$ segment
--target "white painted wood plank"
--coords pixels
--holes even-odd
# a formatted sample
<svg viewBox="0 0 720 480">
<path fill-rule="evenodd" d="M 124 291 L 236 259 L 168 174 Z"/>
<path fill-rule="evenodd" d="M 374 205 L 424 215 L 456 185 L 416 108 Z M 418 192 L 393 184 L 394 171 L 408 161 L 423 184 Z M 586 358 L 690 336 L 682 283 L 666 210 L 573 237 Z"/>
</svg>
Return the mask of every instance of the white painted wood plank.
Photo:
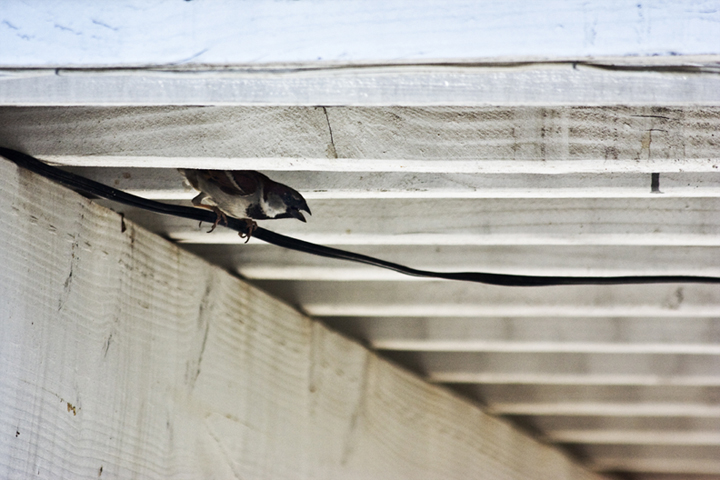
<svg viewBox="0 0 720 480">
<path fill-rule="evenodd" d="M 371 282 L 375 281 L 418 282 L 433 281 L 429 278 L 409 276 L 377 267 L 347 268 L 308 267 L 300 266 L 279 267 L 267 266 L 248 266 L 235 264 L 228 267 L 230 271 L 236 272 L 249 281 L 315 281 L 338 282 Z M 547 276 L 557 275 L 580 276 L 587 275 L 600 276 L 623 275 L 697 275 L 718 276 L 718 269 L 710 266 L 704 266 L 696 269 L 688 265 L 678 269 L 666 268 L 657 268 L 647 269 L 629 264 L 625 265 L 623 269 L 614 271 L 605 269 L 590 272 L 586 269 L 578 268 L 563 270 L 557 268 L 550 270 L 521 267 L 514 269 L 504 267 L 497 269 L 489 269 L 483 266 L 477 266 L 466 264 L 452 268 L 448 265 L 443 265 L 437 268 L 433 266 L 421 265 L 424 270 L 440 272 L 446 271 L 451 272 L 463 271 L 482 272 L 511 272 L 515 274 Z M 209 247 L 225 246 L 216 244 L 203 244 Z M 181 244 L 184 246 L 201 246 L 198 244 Z"/>
<path fill-rule="evenodd" d="M 399 0 L 340 4 L 329 1 L 302 1 L 288 4 L 265 1 L 254 2 L 241 8 L 227 0 L 208 5 L 192 2 L 181 3 L 164 1 L 149 5 L 138 0 L 126 0 L 106 6 L 94 5 L 75 0 L 71 2 L 9 2 L 3 13 L 2 43 L 6 46 L 0 61 L 5 66 L 58 66 L 218 64 L 319 61 L 404 61 L 513 56 L 545 58 L 614 55 L 672 55 L 716 53 L 720 38 L 716 26 L 720 13 L 699 1 L 679 4 L 671 1 L 643 3 L 616 0 L 611 2 L 553 1 L 531 6 L 520 1 L 478 3 L 459 0 L 449 2 L 427 1 L 410 3 Z"/>
<path fill-rule="evenodd" d="M 154 106 L 143 108 L 0 108 L 0 137 L 5 147 L 16 148 L 41 157 L 46 153 L 64 154 L 71 153 L 80 156 L 103 156 L 210 157 L 232 158 L 236 157 L 295 157 L 324 158 L 331 143 L 327 120 L 323 110 L 319 108 L 277 107 L 252 108 L 242 107 L 192 107 L 174 108 Z M 62 142 L 48 141 L 62 137 Z M 97 165 L 110 166 L 101 162 Z"/>
<path fill-rule="evenodd" d="M 720 446 L 677 446 L 655 445 L 587 445 L 580 449 L 585 454 L 595 457 L 592 462 L 593 468 L 602 471 L 616 471 L 620 469 L 630 472 L 639 471 L 658 473 L 686 474 L 688 479 L 693 474 L 707 474 L 720 475 Z"/>
<path fill-rule="evenodd" d="M 720 418 L 698 417 L 652 416 L 631 417 L 627 416 L 564 416 L 536 416 L 532 420 L 535 427 L 544 431 L 561 430 L 573 430 L 577 429 L 590 430 L 594 429 L 605 430 L 633 430 L 694 431 L 701 431 L 705 430 L 720 431 Z"/>
<path fill-rule="evenodd" d="M 312 282 L 255 281 L 255 284 L 318 317 L 435 317 L 439 318 L 458 317 L 556 317 L 560 318 L 601 317 L 716 318 L 720 315 L 718 285 L 688 284 L 594 286 L 527 288 L 511 288 L 447 281 L 409 282 Z"/>
<path fill-rule="evenodd" d="M 7 208 L 0 210 L 1 239 L 0 298 L 11 299 L 0 312 L 0 351 L 3 373 L 0 377 L 0 423 L 5 434 L 0 437 L 0 477 L 97 478 L 101 473 L 116 478 L 212 478 L 467 478 L 481 470 L 496 478 L 599 478 L 570 463 L 567 458 L 481 413 L 477 408 L 398 369 L 262 293 L 128 222 L 128 231 L 122 232 L 118 216 L 67 190 L 0 161 L 0 193 Z"/>
<path fill-rule="evenodd" d="M 449 246 L 427 245 L 406 246 L 380 245 L 370 246 L 352 245 L 352 251 L 423 269 L 443 271 L 486 271 L 517 274 L 558 275 L 610 275 L 639 274 L 656 275 L 669 274 L 720 275 L 720 249 L 715 247 L 589 246 Z M 411 278 L 390 271 L 306 254 L 260 243 L 250 244 L 182 244 L 184 248 L 225 269 L 241 273 L 244 277 L 255 280 L 311 280 L 342 281 L 361 280 L 368 281 L 401 280 Z"/>
<path fill-rule="evenodd" d="M 494 66 L 398 66 L 356 67 L 344 63 L 341 68 L 297 69 L 282 67 L 274 71 L 220 71 L 158 72 L 153 69 L 96 71 L 58 70 L 31 71 L 0 70 L 0 104 L 18 106 L 54 106 L 211 105 L 394 106 L 476 106 L 497 105 L 520 106 L 572 105 L 577 106 L 646 105 L 704 106 L 720 106 L 719 80 L 715 70 L 718 57 L 712 57 L 706 74 L 692 66 L 682 73 L 666 73 L 639 68 L 635 70 L 608 70 L 568 63 L 503 68 Z M 683 69 L 685 61 L 674 66 Z"/>
<path fill-rule="evenodd" d="M 382 350 L 460 352 L 499 352 L 636 353 L 697 354 L 720 355 L 720 318 L 581 318 L 451 318 L 350 318 L 340 317 L 336 319 L 323 319 L 327 324 L 340 331 L 365 341 L 374 348 Z"/>
<path fill-rule="evenodd" d="M 242 169 L 265 170 L 287 170 L 311 172 L 320 171 L 350 173 L 402 172 L 426 174 L 527 174 L 554 175 L 579 173 L 583 174 L 632 173 L 678 173 L 717 172 L 718 161 L 715 157 L 699 159 L 654 159 L 650 162 L 630 163 L 626 160 L 581 160 L 567 161 L 551 160 L 543 162 L 532 160 L 410 160 L 393 158 L 384 160 L 362 158 L 344 162 L 333 159 L 315 158 L 228 158 L 206 157 L 154 157 L 104 156 L 85 157 L 66 155 L 44 155 L 42 159 L 57 166 L 93 166 L 154 168 L 203 168 L 237 170 Z"/>
<path fill-rule="evenodd" d="M 551 175 L 533 174 L 476 174 L 371 172 L 276 171 L 269 173 L 275 181 L 294 186 L 307 200 L 320 199 L 413 198 L 648 198 L 659 195 L 652 187 L 652 176 L 646 173 L 608 173 Z M 175 169 L 99 167 L 65 167 L 69 171 L 142 197 L 160 200 L 189 200 L 198 193 L 184 182 Z M 665 173 L 658 177 L 659 190 L 664 197 L 720 197 L 720 172 L 698 173 Z"/>
<path fill-rule="evenodd" d="M 705 403 L 692 404 L 680 402 L 676 403 L 660 402 L 653 404 L 642 404 L 623 402 L 611 403 L 603 401 L 599 402 L 560 402 L 538 403 L 495 403 L 485 408 L 488 413 L 499 415 L 545 416 L 556 417 L 560 416 L 575 417 L 601 417 L 616 420 L 627 417 L 634 420 L 638 417 L 651 417 L 655 424 L 663 419 L 671 418 L 676 421 L 679 416 L 685 421 L 685 417 L 715 420 L 720 419 L 720 407 L 716 405 L 709 405 Z M 653 424 L 649 420 L 646 424 Z"/>
<path fill-rule="evenodd" d="M 446 352 L 386 352 L 385 356 L 399 363 L 424 372 L 429 381 L 447 383 L 537 384 L 548 385 L 665 385 L 720 387 L 720 356 L 714 355 L 568 353 Z"/>
<path fill-rule="evenodd" d="M 297 304 L 314 317 L 424 317 L 514 317 L 555 316 L 563 318 L 573 318 L 585 315 L 593 317 L 653 316 L 658 317 L 674 317 L 691 315 L 701 318 L 714 318 L 718 316 L 717 306 L 707 305 L 687 307 L 685 311 L 679 312 L 661 305 L 621 305 L 612 306 L 560 305 L 546 305 L 540 304 L 529 306 L 504 303 L 499 305 L 493 304 L 485 306 L 474 304 L 428 303 L 420 303 L 417 299 L 411 298 L 408 303 L 384 304 L 361 299 L 355 303 L 344 303 L 327 301 Z M 275 286 L 266 282 L 252 282 L 270 290 Z M 292 295 L 284 295 L 290 299 L 295 299 L 299 296 L 294 291 Z M 413 287 L 420 286 L 413 283 Z M 411 303 L 414 299 L 418 303 Z"/>
<path fill-rule="evenodd" d="M 308 242 L 341 246 L 370 245 L 412 246 L 425 245 L 450 246 L 494 246 L 498 245 L 521 246 L 537 245 L 570 246 L 586 245 L 595 246 L 674 246 L 717 247 L 720 243 L 716 236 L 686 234 L 668 235 L 605 235 L 595 234 L 583 235 L 581 239 L 576 236 L 550 235 L 516 235 L 436 234 L 399 234 L 391 235 L 336 233 L 301 233 L 289 229 L 272 227 L 272 230 L 287 234 Z M 206 236 L 206 230 L 198 231 L 190 226 L 165 228 L 167 222 L 159 223 L 160 230 L 151 229 L 180 243 L 229 244 L 244 243 L 237 239 L 237 234 L 222 230 L 215 232 L 213 236 Z M 249 243 L 255 243 L 260 241 L 251 239 Z"/>
<path fill-rule="evenodd" d="M 685 480 L 688 478 L 686 473 L 652 473 L 632 472 L 635 476 L 635 480 Z M 720 476 L 711 474 L 707 475 L 699 474 L 694 475 L 694 480 L 717 480 Z"/>
<path fill-rule="evenodd" d="M 236 272 L 249 281 L 262 280 L 319 281 L 342 282 L 347 281 L 360 282 L 383 281 L 424 282 L 430 279 L 422 277 L 413 277 L 376 267 L 322 267 L 300 266 L 273 266 L 263 265 L 249 266 L 242 264 L 231 264 L 225 261 L 230 271 Z M 515 268 L 510 268 L 506 265 L 499 268 L 488 268 L 484 265 L 476 264 L 462 264 L 451 268 L 449 264 L 435 265 L 419 265 L 411 263 L 416 267 L 430 271 L 447 271 L 504 272 L 516 274 L 548 276 L 555 275 L 581 276 L 586 275 L 600 276 L 623 275 L 693 275 L 718 276 L 718 268 L 711 265 L 701 265 L 695 269 L 692 265 L 684 265 L 678 268 L 654 265 L 646 269 L 642 265 L 632 264 L 625 264 L 622 269 L 616 270 L 606 268 L 591 270 L 577 264 L 572 268 L 563 269 L 553 266 L 545 269 L 522 266 Z M 183 247 L 207 246 L 216 248 L 226 246 L 222 244 L 183 244 Z M 391 258 L 384 254 L 383 258 Z"/>
<path fill-rule="evenodd" d="M 648 405 L 649 409 L 660 404 L 675 405 L 681 404 L 694 405 L 704 405 L 707 400 L 720 392 L 720 387 L 663 385 L 635 385 L 629 386 L 619 385 L 544 385 L 510 384 L 471 384 L 452 386 L 455 390 L 477 399 L 490 406 L 497 404 L 506 405 L 516 403 L 526 405 L 530 403 L 547 404 L 552 402 L 563 403 L 571 402 L 584 403 L 633 404 L 637 406 Z M 588 426 L 581 428 L 577 425 L 565 425 L 549 429 L 593 430 Z M 647 427 L 628 422 L 627 428 L 641 430 Z M 690 422 L 686 429 L 690 430 L 699 430 L 701 425 Z M 621 429 L 619 425 L 609 426 L 602 425 L 602 429 L 617 431 Z M 707 429 L 717 428 L 719 422 L 706 424 Z M 657 426 L 657 428 L 680 429 L 678 424 L 666 427 Z"/>
<path fill-rule="evenodd" d="M 720 386 L 720 380 L 715 375 L 671 376 L 657 375 L 653 373 L 633 374 L 626 374 L 604 373 L 599 374 L 575 373 L 523 373 L 489 372 L 477 373 L 455 372 L 439 372 L 426 377 L 429 382 L 438 384 L 499 383 L 509 384 L 566 385 L 578 386 L 599 385 L 630 386 L 648 386 L 669 384 L 675 386 L 698 387 L 715 387 Z"/>
<path fill-rule="evenodd" d="M 377 108 L 326 108 L 334 146 L 339 158 L 371 158 L 386 159 L 405 158 L 422 160 L 449 159 L 461 161 L 498 160 L 528 161 L 535 160 L 590 160 L 607 166 L 606 172 L 614 172 L 613 160 L 654 163 L 660 159 L 687 160 L 695 158 L 714 158 L 717 153 L 712 153 L 719 141 L 705 129 L 713 127 L 720 109 L 684 105 L 679 107 L 665 106 L 657 100 L 649 106 L 626 106 L 592 107 L 585 105 L 574 107 L 517 106 L 513 108 L 501 107 Z"/>
<path fill-rule="evenodd" d="M 697 460 L 697 467 L 704 465 L 714 465 L 720 467 L 720 447 L 712 445 L 695 447 L 689 446 L 679 446 L 675 448 L 664 445 L 623 445 L 589 444 L 581 449 L 597 456 L 601 463 L 605 463 L 605 459 L 612 459 L 640 460 L 640 463 L 648 462 L 654 458 L 671 460 L 666 465 L 678 464 L 687 466 L 682 470 L 677 470 L 675 472 L 702 473 L 702 468 L 693 469 L 691 460 Z M 708 473 L 720 474 L 720 468 Z M 659 471 L 650 467 L 650 471 Z M 671 451 L 675 451 L 675 455 L 671 455 Z"/>
<path fill-rule="evenodd" d="M 720 462 L 712 460 L 699 460 L 695 459 L 681 460 L 676 460 L 666 456 L 669 452 L 661 452 L 654 457 L 645 459 L 610 458 L 593 464 L 596 470 L 610 473 L 620 471 L 627 471 L 631 473 L 644 472 L 646 475 L 637 476 L 638 480 L 685 480 L 690 476 L 706 480 L 716 480 L 720 475 Z"/>
<path fill-rule="evenodd" d="M 718 173 L 720 140 L 714 134 L 720 127 L 720 109 L 713 107 L 524 107 L 355 108 L 247 107 L 59 108 L 0 108 L 0 143 L 61 164 L 110 167 L 218 168 L 321 172 L 345 172 L 413 174 L 441 173 L 462 180 L 462 174 L 532 174 L 593 173 L 605 175 L 643 172 Z"/>
<path fill-rule="evenodd" d="M 713 432 L 720 433 L 720 411 L 714 403 L 708 403 L 708 398 L 712 398 L 719 392 L 717 387 L 677 385 L 545 385 L 523 384 L 471 384 L 452 386 L 458 391 L 481 402 L 488 411 L 518 417 L 521 422 L 548 438 L 554 437 L 554 432 L 570 431 L 601 435 L 605 432 L 627 432 L 658 431 L 668 435 L 674 432 L 688 434 Z"/>
<path fill-rule="evenodd" d="M 639 245 L 720 246 L 720 198 L 698 198 L 688 199 L 656 196 L 648 199 L 641 198 L 630 201 L 623 199 L 464 199 L 411 199 L 315 200 L 309 204 L 314 214 L 306 223 L 282 220 L 260 222 L 262 226 L 278 232 L 320 244 L 359 245 L 365 244 L 388 245 Z M 207 243 L 241 243 L 237 233 L 227 229 L 219 229 L 209 235 L 193 221 L 112 205 L 147 228 L 182 242 Z"/>
<path fill-rule="evenodd" d="M 562 443 L 576 443 L 615 444 L 630 445 L 634 444 L 657 445 L 686 445 L 709 446 L 720 446 L 720 432 L 709 431 L 701 432 L 674 432 L 652 431 L 586 431 L 563 430 L 552 432 L 546 437 L 548 441 Z"/>
<path fill-rule="evenodd" d="M 662 318 L 695 316 L 702 318 L 717 318 L 719 313 L 717 285 L 663 285 L 547 287 L 534 289 L 496 287 L 458 282 L 442 281 L 412 283 L 402 282 L 373 282 L 362 284 L 351 282 L 303 282 L 257 281 L 256 284 L 269 291 L 274 292 L 294 304 L 302 305 L 305 310 L 316 316 L 351 317 L 365 316 L 396 317 L 533 317 L 556 316 L 561 318 L 645 316 Z"/>
</svg>

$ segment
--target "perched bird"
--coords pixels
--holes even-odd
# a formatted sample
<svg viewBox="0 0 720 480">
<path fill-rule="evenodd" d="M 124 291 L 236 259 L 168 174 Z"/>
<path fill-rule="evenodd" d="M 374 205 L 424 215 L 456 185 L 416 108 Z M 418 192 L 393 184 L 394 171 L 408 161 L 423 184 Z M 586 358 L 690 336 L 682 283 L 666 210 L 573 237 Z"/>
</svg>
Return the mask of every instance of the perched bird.
<svg viewBox="0 0 720 480">
<path fill-rule="evenodd" d="M 193 188 L 202 192 L 191 200 L 194 206 L 211 209 L 217 214 L 217 218 L 210 231 L 211 233 L 222 219 L 227 224 L 226 215 L 248 221 L 248 240 L 257 225 L 253 220 L 293 218 L 306 222 L 301 210 L 311 214 L 309 207 L 300 193 L 285 185 L 274 181 L 257 171 L 244 170 L 238 171 L 216 170 L 179 169 Z M 244 238 L 245 234 L 239 234 Z"/>
</svg>

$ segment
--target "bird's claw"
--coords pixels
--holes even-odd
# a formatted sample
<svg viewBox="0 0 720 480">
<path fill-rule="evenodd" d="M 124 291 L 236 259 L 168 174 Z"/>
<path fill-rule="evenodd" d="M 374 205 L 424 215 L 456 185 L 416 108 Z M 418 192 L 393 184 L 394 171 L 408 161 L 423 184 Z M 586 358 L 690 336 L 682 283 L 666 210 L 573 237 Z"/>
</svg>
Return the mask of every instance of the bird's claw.
<svg viewBox="0 0 720 480">
<path fill-rule="evenodd" d="M 246 238 L 245 244 L 246 243 L 248 243 L 250 238 L 251 238 L 253 233 L 257 228 L 257 223 L 254 221 L 250 219 L 243 219 L 246 223 L 247 229 L 247 233 L 243 232 L 239 232 L 240 239 L 241 238 Z"/>
<path fill-rule="evenodd" d="M 227 217 L 221 210 L 216 207 L 213 207 L 212 210 L 216 213 L 216 217 L 215 221 L 210 229 L 207 233 L 209 233 L 213 232 L 221 220 L 226 227 L 228 224 Z"/>
</svg>

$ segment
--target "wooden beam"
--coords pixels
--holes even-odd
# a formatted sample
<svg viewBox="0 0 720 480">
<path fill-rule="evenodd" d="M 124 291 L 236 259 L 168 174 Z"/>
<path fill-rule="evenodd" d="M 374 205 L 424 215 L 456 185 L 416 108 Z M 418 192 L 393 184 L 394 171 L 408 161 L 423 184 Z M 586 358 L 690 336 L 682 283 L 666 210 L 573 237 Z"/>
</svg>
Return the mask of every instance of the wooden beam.
<svg viewBox="0 0 720 480">
<path fill-rule="evenodd" d="M 720 249 L 713 247 L 619 245 L 526 245 L 450 246 L 428 245 L 349 245 L 352 251 L 423 269 L 443 271 L 487 271 L 503 273 L 551 275 L 612 275 L 635 274 L 657 275 L 668 274 L 720 275 Z M 391 271 L 324 258 L 260 243 L 238 244 L 198 244 L 183 244 L 186 249 L 216 264 L 254 280 L 313 280 L 336 281 L 368 280 L 420 281 L 412 277 L 404 276 Z"/>
<path fill-rule="evenodd" d="M 456 390 L 482 403 L 487 410 L 496 414 L 509 415 L 553 442 L 600 443 L 625 443 L 620 437 L 622 432 L 627 432 L 627 443 L 672 444 L 672 433 L 682 433 L 677 444 L 690 444 L 692 438 L 697 438 L 697 443 L 711 442 L 704 436 L 717 430 L 720 425 L 720 410 L 714 405 L 707 405 L 707 398 L 717 394 L 720 389 L 716 387 L 661 384 L 653 386 L 633 385 L 548 385 L 526 384 L 470 384 L 454 386 Z M 651 431 L 663 433 L 655 442 L 641 433 Z M 683 434 L 688 440 L 681 440 Z M 609 442 L 612 437 L 618 441 Z"/>
<path fill-rule="evenodd" d="M 307 200 L 324 199 L 404 198 L 408 199 L 489 198 L 647 198 L 658 196 L 658 192 L 652 192 L 652 173 L 596 173 L 574 174 L 517 174 L 415 173 L 378 172 L 274 171 L 269 175 L 278 182 L 294 186 Z M 65 167 L 69 171 L 136 195 L 159 200 L 189 200 L 198 193 L 183 182 L 181 176 L 173 169 L 127 167 Z M 658 185 L 663 197 L 720 197 L 720 173 L 705 172 L 701 173 L 666 173 L 658 177 Z M 260 170 L 269 170 L 264 164 Z M 100 163 L 108 159 L 96 159 Z"/>
<path fill-rule="evenodd" d="M 430 381 L 441 383 L 541 384 L 546 385 L 669 385 L 703 387 L 720 387 L 720 355 L 634 354 L 572 353 L 442 352 L 386 352 L 385 356 L 399 363 L 424 373 Z"/>
<path fill-rule="evenodd" d="M 578 188 L 595 179 L 606 178 L 597 186 L 606 186 L 613 174 L 660 173 L 660 191 L 674 184 L 663 173 L 711 173 L 708 182 L 717 181 L 720 142 L 714 132 L 720 130 L 720 109 L 716 106 L 653 106 L 566 107 L 533 106 L 501 107 L 467 107 L 449 106 L 429 108 L 389 107 L 367 108 L 270 107 L 0 108 L 0 143 L 65 165 L 110 167 L 247 169 L 315 172 L 395 173 L 404 190 L 421 190 L 432 174 L 440 174 L 451 183 L 465 184 L 467 176 L 482 174 L 521 175 L 529 181 L 523 185 L 540 189 Z M 557 177 L 538 178 L 534 175 L 597 174 L 581 183 L 565 183 Z M 339 185 L 319 175 L 313 189 L 328 189 Z M 646 177 L 642 191 L 651 191 L 651 181 Z M 478 184 L 475 189 L 489 188 L 487 182 Z M 628 185 L 618 179 L 617 188 Z M 426 174 L 415 179 L 411 174 Z"/>
<path fill-rule="evenodd" d="M 492 409 L 497 405 L 511 406 L 513 404 L 528 406 L 532 404 L 543 406 L 554 402 L 560 405 L 572 403 L 579 404 L 614 405 L 623 404 L 634 407 L 639 412 L 646 405 L 646 416 L 655 413 L 655 408 L 661 405 L 672 407 L 683 404 L 689 406 L 702 406 L 708 398 L 720 393 L 720 386 L 689 386 L 665 384 L 655 385 L 553 385 L 531 384 L 498 384 L 478 384 L 452 385 L 453 389 L 471 398 L 475 398 Z M 589 423 L 582 428 L 578 425 L 552 426 L 549 430 L 564 429 L 576 430 L 596 428 Z M 620 430 L 620 425 L 598 425 L 597 429 Z M 642 430 L 648 426 L 629 426 L 635 429 Z M 674 425 L 668 429 L 679 429 L 681 425 Z M 692 430 L 698 430 L 700 425 L 692 425 Z"/>
<path fill-rule="evenodd" d="M 499 173 L 545 175 L 554 175 L 580 173 L 585 174 L 602 174 L 607 172 L 628 173 L 680 173 L 717 172 L 718 159 L 713 155 L 707 158 L 652 159 L 651 163 L 642 160 L 633 164 L 626 160 L 608 159 L 588 159 L 572 161 L 548 160 L 543 163 L 533 160 L 478 159 L 474 160 L 422 160 L 397 158 L 379 159 L 358 158 L 350 162 L 335 159 L 294 157 L 166 157 L 144 156 L 102 156 L 46 155 L 42 158 L 52 164 L 75 167 L 100 166 L 123 168 L 202 168 L 235 170 L 242 169 L 273 171 L 343 172 L 352 173 L 402 172 L 428 174 L 494 174 Z M 568 196 L 588 196 L 576 194 Z"/>
<path fill-rule="evenodd" d="M 565 430 L 551 431 L 546 436 L 547 440 L 555 443 L 612 444 L 630 445 L 634 444 L 655 445 L 687 445 L 710 446 L 720 446 L 720 433 L 713 431 L 694 432 L 662 431 L 631 431 L 625 430 L 607 431 Z"/>
<path fill-rule="evenodd" d="M 170 471 L 197 477 L 232 478 L 362 477 L 467 478 L 482 470 L 499 478 L 586 479 L 597 478 L 548 446 L 542 445 L 445 391 L 429 385 L 254 288 L 127 221 L 123 231 L 119 216 L 68 190 L 2 161 L 0 165 L 0 196 L 6 208 L 0 210 L 0 298 L 8 300 L 0 311 L 0 349 L 3 359 L 0 394 L 0 423 L 5 434 L 0 437 L 0 477 L 96 478 L 101 474 L 117 477 L 165 478 Z"/>
<path fill-rule="evenodd" d="M 720 332 L 720 318 L 655 318 L 651 317 L 605 318 L 582 317 L 574 318 L 537 317 L 503 318 L 488 317 L 470 318 L 390 318 L 377 317 L 365 318 L 340 317 L 324 319 L 329 325 L 356 338 L 361 338 L 378 350 L 456 352 L 502 352 L 629 353 L 703 354 L 720 355 L 720 347 L 711 332 Z"/>
<path fill-rule="evenodd" d="M 404 281 L 413 282 L 430 281 L 426 278 L 408 276 L 396 272 L 375 267 L 361 267 L 347 266 L 337 267 L 287 266 L 230 264 L 229 260 L 220 262 L 227 264 L 232 271 L 236 271 L 243 277 L 249 280 L 333 281 Z M 579 265 L 565 269 L 555 266 L 551 269 L 541 270 L 528 266 L 510 267 L 506 265 L 498 268 L 489 268 L 484 264 L 477 263 L 462 265 L 444 264 L 437 266 L 434 261 L 432 265 L 416 265 L 423 269 L 438 271 L 475 271 L 510 272 L 527 275 L 573 275 L 577 276 L 588 275 L 647 275 L 665 274 L 680 275 L 700 275 L 717 276 L 718 268 L 710 264 L 695 268 L 690 265 L 674 268 L 668 266 L 644 268 L 641 264 L 626 264 L 621 271 L 612 270 L 608 267 L 599 269 L 583 268 Z M 193 247 L 205 245 L 209 247 L 224 248 L 229 244 L 192 244 Z M 358 249 L 352 246 L 353 251 Z"/>
<path fill-rule="evenodd" d="M 334 68 L 308 63 L 298 69 L 284 65 L 272 70 L 225 71 L 204 67 L 205 72 L 190 68 L 184 71 L 157 71 L 153 68 L 97 70 L 50 69 L 42 71 L 0 69 L 0 104 L 16 106 L 109 106 L 166 105 L 265 106 L 269 105 L 322 106 L 483 106 L 487 105 L 534 106 L 557 105 L 590 106 L 633 105 L 720 106 L 719 80 L 715 71 L 716 56 L 698 69 L 689 61 L 681 60 L 672 67 L 680 70 L 689 69 L 682 75 L 658 72 L 640 63 L 629 70 L 588 67 L 572 61 L 516 67 L 472 65 L 472 60 L 460 59 L 470 66 L 440 65 L 389 65 Z M 510 63 L 522 62 L 517 56 Z"/>
<path fill-rule="evenodd" d="M 557 430 L 590 430 L 594 429 L 603 430 L 619 430 L 626 429 L 634 431 L 641 430 L 686 431 L 718 430 L 720 426 L 720 416 L 714 417 L 688 417 L 667 415 L 651 416 L 579 416 L 575 415 L 561 416 L 537 416 L 532 419 L 535 427 L 546 431 Z M 521 420 L 526 417 L 516 417 Z"/>
<path fill-rule="evenodd" d="M 629 472 L 641 471 L 647 473 L 663 473 L 686 474 L 686 478 L 692 478 L 692 475 L 712 474 L 716 475 L 720 474 L 720 446 L 712 445 L 697 446 L 687 445 L 626 445 L 588 444 L 577 450 L 592 457 L 592 464 L 594 469 L 607 472 L 621 470 Z"/>
<path fill-rule="evenodd" d="M 703 403 L 696 404 L 659 402 L 654 404 L 648 403 L 640 404 L 636 403 L 610 402 L 600 401 L 602 402 L 560 402 L 538 403 L 495 403 L 487 407 L 486 411 L 493 414 L 502 415 L 562 416 L 593 417 L 650 417 L 654 419 L 661 417 L 695 417 L 716 419 L 720 418 L 720 407 L 716 405 L 710 405 Z"/>
<path fill-rule="evenodd" d="M 310 205 L 314 215 L 305 223 L 279 220 L 262 223 L 272 230 L 322 244 L 352 245 L 365 244 L 388 245 L 603 245 L 720 246 L 720 198 L 702 198 L 686 199 L 656 196 L 628 201 L 624 199 L 546 199 L 541 202 L 534 199 L 419 199 L 412 201 L 402 199 L 314 200 Z M 155 232 L 183 242 L 202 243 L 240 243 L 237 233 L 223 229 L 208 235 L 195 222 L 115 205 L 131 218 Z"/>
<path fill-rule="evenodd" d="M 442 317 L 556 317 L 560 318 L 603 317 L 718 318 L 718 285 L 686 284 L 553 287 L 533 288 L 510 288 L 449 281 L 399 282 L 312 282 L 255 281 L 254 283 L 267 291 L 276 293 L 289 302 L 301 306 L 313 315 L 324 317 Z"/>
</svg>

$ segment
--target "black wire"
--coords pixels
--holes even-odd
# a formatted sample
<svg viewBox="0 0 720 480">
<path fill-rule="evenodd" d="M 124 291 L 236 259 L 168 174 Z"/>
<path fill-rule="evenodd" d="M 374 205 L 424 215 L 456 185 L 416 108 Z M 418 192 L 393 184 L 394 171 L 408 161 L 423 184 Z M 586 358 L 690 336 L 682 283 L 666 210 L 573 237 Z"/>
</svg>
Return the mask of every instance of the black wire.
<svg viewBox="0 0 720 480">
<path fill-rule="evenodd" d="M 258 226 L 252 233 L 253 237 L 274 245 L 314 255 L 366 264 L 395 271 L 406 275 L 481 283 L 494 285 L 527 287 L 535 286 L 585 285 L 653 284 L 666 283 L 720 283 L 720 277 L 675 275 L 657 276 L 618 276 L 608 277 L 586 276 L 538 276 L 499 274 L 476 272 L 454 272 L 450 273 L 421 270 L 364 255 L 330 247 L 315 244 L 273 232 Z M 29 155 L 8 148 L 0 147 L 0 155 L 29 170 L 76 190 L 128 205 L 159 213 L 212 223 L 216 220 L 216 213 L 204 209 L 167 204 L 139 197 L 49 165 Z M 248 234 L 248 224 L 244 221 L 229 217 L 227 227 L 244 234 Z"/>
</svg>

